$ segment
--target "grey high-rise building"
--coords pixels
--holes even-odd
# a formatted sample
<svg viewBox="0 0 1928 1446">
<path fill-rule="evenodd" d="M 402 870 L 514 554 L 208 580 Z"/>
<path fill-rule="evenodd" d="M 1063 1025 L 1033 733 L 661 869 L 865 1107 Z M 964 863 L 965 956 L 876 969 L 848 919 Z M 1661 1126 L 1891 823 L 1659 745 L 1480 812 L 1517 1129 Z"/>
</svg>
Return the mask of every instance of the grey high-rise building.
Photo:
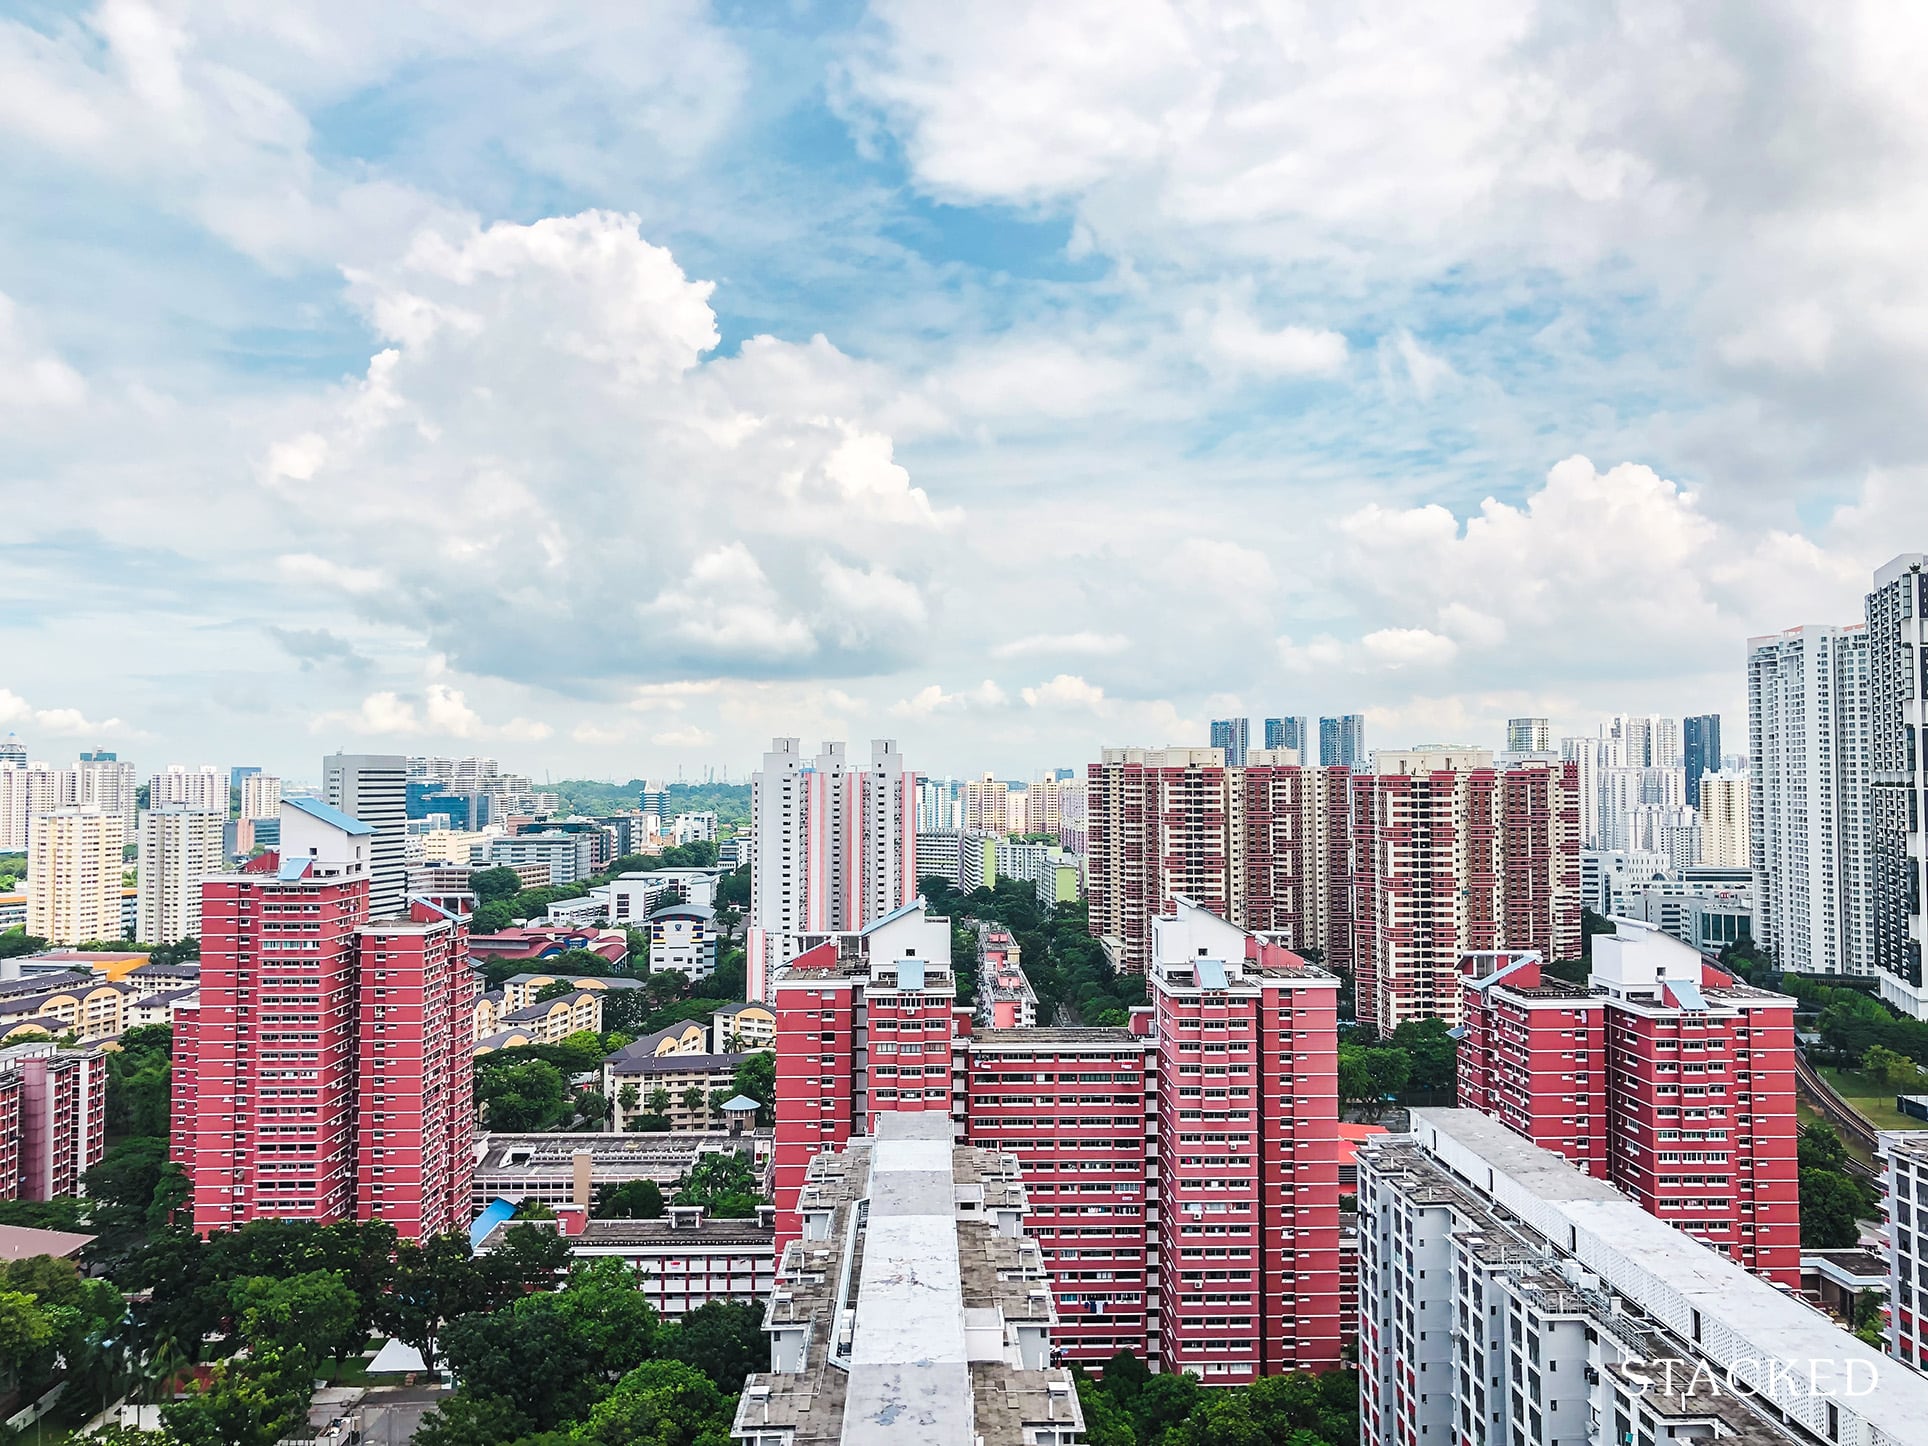
<svg viewBox="0 0 1928 1446">
<path fill-rule="evenodd" d="M 1264 746 L 1267 750 L 1292 749 L 1299 751 L 1301 763 L 1310 763 L 1307 749 L 1308 739 L 1308 719 L 1304 716 L 1288 716 L 1264 719 Z"/>
<path fill-rule="evenodd" d="M 1695 715 L 1684 718 L 1682 726 L 1683 762 L 1685 770 L 1685 795 L 1688 805 L 1698 809 L 1700 805 L 1700 781 L 1703 774 L 1722 771 L 1721 720 L 1719 715 Z"/>
<path fill-rule="evenodd" d="M 1224 750 L 1226 766 L 1245 767 L 1249 750 L 1249 718 L 1244 718 L 1212 720 L 1210 727 L 1210 746 Z"/>
<path fill-rule="evenodd" d="M 1865 603 L 1868 641 L 1870 806 L 1873 910 L 1872 946 L 1883 998 L 1917 1019 L 1928 1017 L 1928 993 L 1923 986 L 1924 898 L 1928 897 L 1923 818 L 1928 815 L 1928 774 L 1919 755 L 1928 744 L 1928 688 L 1924 688 L 1924 660 L 1928 660 L 1928 556 L 1905 553 L 1879 568 Z"/>
<path fill-rule="evenodd" d="M 369 919 L 393 918 L 406 910 L 407 757 L 400 755 L 351 755 L 338 753 L 323 758 L 323 801 L 376 830 L 371 851 Z"/>
<path fill-rule="evenodd" d="M 1365 720 L 1363 715 L 1344 715 L 1336 717 L 1321 717 L 1319 722 L 1320 766 L 1341 765 L 1355 770 L 1369 765 L 1365 734 Z"/>
</svg>

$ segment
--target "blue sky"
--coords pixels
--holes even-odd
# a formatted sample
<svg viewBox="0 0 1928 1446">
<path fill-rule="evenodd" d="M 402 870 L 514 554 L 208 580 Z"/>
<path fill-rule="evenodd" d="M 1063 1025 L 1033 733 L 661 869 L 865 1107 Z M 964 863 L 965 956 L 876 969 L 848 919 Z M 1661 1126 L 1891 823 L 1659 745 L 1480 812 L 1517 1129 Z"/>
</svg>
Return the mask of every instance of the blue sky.
<svg viewBox="0 0 1928 1446">
<path fill-rule="evenodd" d="M 1495 738 L 1506 715 L 1549 714 L 1568 732 L 1616 710 L 1738 713 L 1745 637 L 1802 622 L 1852 620 L 1872 567 L 1927 540 L 1919 224 L 1928 202 L 1922 20 L 1893 5 L 1558 5 L 1376 6 L 1367 18 L 1266 3 L 858 4 L 231 4 L 117 0 L 92 7 L 13 6 L 0 20 L 0 593 L 13 626 L 0 672 L 0 721 L 49 759 L 101 742 L 151 764 L 260 761 L 300 778 L 333 746 L 495 753 L 531 770 L 621 776 L 748 763 L 771 734 L 899 737 L 920 767 L 1022 775 L 1118 744 L 1197 741 L 1211 715 L 1368 711 L 1375 742 Z"/>
</svg>

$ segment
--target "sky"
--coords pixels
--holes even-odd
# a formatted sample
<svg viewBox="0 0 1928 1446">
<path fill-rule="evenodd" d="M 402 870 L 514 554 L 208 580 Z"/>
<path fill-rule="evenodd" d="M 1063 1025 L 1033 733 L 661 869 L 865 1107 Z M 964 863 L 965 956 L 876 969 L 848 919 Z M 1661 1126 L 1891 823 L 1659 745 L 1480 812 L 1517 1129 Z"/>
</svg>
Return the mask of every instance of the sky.
<svg viewBox="0 0 1928 1446">
<path fill-rule="evenodd" d="M 947 0 L 493 0 L 111 0 L 93 7 L 14 0 L 0 12 L 0 721 L 51 762 L 100 746 L 147 765 L 255 763 L 303 779 L 329 750 L 486 753 L 540 777 L 742 774 L 773 737 L 897 739 L 920 770 L 1022 777 L 1124 744 L 1203 743 L 1212 716 L 1366 712 L 1371 743 L 1499 742 L 1505 717 L 1543 714 L 1573 733 L 1614 712 L 1721 713 L 1742 748 L 1745 639 L 1800 623 L 1856 621 L 1873 568 L 1928 543 L 1928 88 L 1928 9 L 1899 0 L 1404 4 Z"/>
</svg>

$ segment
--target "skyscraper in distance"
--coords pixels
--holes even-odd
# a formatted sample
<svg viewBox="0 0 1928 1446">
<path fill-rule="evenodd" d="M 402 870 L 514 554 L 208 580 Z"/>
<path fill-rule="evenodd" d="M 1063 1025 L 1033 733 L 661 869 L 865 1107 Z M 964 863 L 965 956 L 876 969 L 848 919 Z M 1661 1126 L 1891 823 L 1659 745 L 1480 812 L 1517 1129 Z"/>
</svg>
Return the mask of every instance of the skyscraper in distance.
<svg viewBox="0 0 1928 1446">
<path fill-rule="evenodd" d="M 774 971 L 801 951 L 804 936 L 854 932 L 916 898 L 917 774 L 908 768 L 894 740 L 873 740 L 870 766 L 853 765 L 842 742 L 826 742 L 815 759 L 806 759 L 796 738 L 776 738 L 751 781 L 751 826 L 755 841 L 751 857 L 751 893 L 746 932 L 748 998 L 766 1001 Z"/>
<path fill-rule="evenodd" d="M 1549 719 L 1540 717 L 1509 718 L 1506 728 L 1506 753 L 1544 753 L 1552 750 L 1552 738 Z"/>
<path fill-rule="evenodd" d="M 1367 766 L 1369 759 L 1365 734 L 1365 720 L 1363 715 L 1343 715 L 1336 717 L 1321 717 L 1319 722 L 1320 766 L 1342 766 L 1357 770 Z"/>
<path fill-rule="evenodd" d="M 1686 716 L 1682 724 L 1682 735 L 1686 801 L 1690 807 L 1700 808 L 1700 780 L 1704 774 L 1720 772 L 1722 765 L 1721 740 L 1721 718 L 1716 714 Z"/>
<path fill-rule="evenodd" d="M 1308 764 L 1313 761 L 1307 754 L 1308 736 L 1308 719 L 1304 716 L 1286 716 L 1264 719 L 1264 748 L 1269 751 L 1290 749 L 1298 751 L 1300 763 Z"/>
<path fill-rule="evenodd" d="M 1868 627 L 1859 623 L 1846 626 L 1808 625 L 1749 640 L 1750 839 L 1761 943 L 1788 972 L 1868 975 L 1874 968 L 1874 875 L 1870 818 L 1870 707 Z"/>
<path fill-rule="evenodd" d="M 326 803 L 375 830 L 370 853 L 368 909 L 372 918 L 387 918 L 401 913 L 406 899 L 407 757 L 400 755 L 353 755 L 337 753 L 323 758 L 323 798 Z"/>
<path fill-rule="evenodd" d="M 90 806 L 61 808 L 32 814 L 28 819 L 26 932 L 57 945 L 116 940 L 122 935 L 121 898 L 124 835 L 121 814 Z"/>
<path fill-rule="evenodd" d="M 134 938 L 145 944 L 167 945 L 200 935 L 202 887 L 204 880 L 222 872 L 226 865 L 224 842 L 225 810 L 197 809 L 178 804 L 162 804 L 140 814 L 137 884 L 137 924 Z"/>
<path fill-rule="evenodd" d="M 1224 750 L 1225 762 L 1228 766 L 1243 766 L 1249 751 L 1249 718 L 1214 719 L 1210 725 L 1210 746 Z"/>
</svg>

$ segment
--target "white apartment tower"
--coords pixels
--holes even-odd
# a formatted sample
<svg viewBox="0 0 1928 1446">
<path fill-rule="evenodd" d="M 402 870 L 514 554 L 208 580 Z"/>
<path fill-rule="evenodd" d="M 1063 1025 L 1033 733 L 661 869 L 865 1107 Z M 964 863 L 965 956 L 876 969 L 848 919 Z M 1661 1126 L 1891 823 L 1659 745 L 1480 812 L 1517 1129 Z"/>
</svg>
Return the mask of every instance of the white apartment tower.
<svg viewBox="0 0 1928 1446">
<path fill-rule="evenodd" d="M 352 755 L 337 753 L 323 758 L 323 801 L 376 830 L 371 852 L 369 919 L 378 920 L 404 913 L 406 902 L 406 859 L 408 758 L 400 755 Z"/>
<path fill-rule="evenodd" d="M 1928 883 L 1928 848 L 1924 848 L 1924 811 L 1928 811 L 1928 774 L 1919 755 L 1928 742 L 1928 555 L 1907 554 L 1894 558 L 1877 571 L 1865 604 L 1869 662 L 1870 819 L 1872 858 L 1873 957 L 1884 999 L 1917 1019 L 1928 1017 L 1928 993 L 1923 982 L 1924 897 Z"/>
<path fill-rule="evenodd" d="M 280 778 L 264 774 L 251 774 L 243 778 L 240 789 L 240 810 L 238 817 L 243 820 L 279 819 L 282 793 L 282 782 Z"/>
<path fill-rule="evenodd" d="M 874 740 L 869 768 L 854 767 L 842 742 L 825 743 L 816 759 L 804 759 L 798 738 L 777 738 L 752 779 L 751 894 L 746 935 L 748 996 L 766 1000 L 773 972 L 800 951 L 803 936 L 854 932 L 917 897 L 917 779 L 892 740 Z"/>
<path fill-rule="evenodd" d="M 1749 640 L 1748 674 L 1751 771 L 1750 842 L 1762 942 L 1784 969 L 1804 973 L 1867 974 L 1873 970 L 1873 856 L 1869 809 L 1869 638 L 1865 624 L 1809 625 Z"/>
<path fill-rule="evenodd" d="M 197 769 L 189 769 L 179 765 L 170 765 L 165 771 L 150 777 L 148 807 L 158 808 L 164 805 L 179 805 L 192 809 L 205 811 L 218 809 L 225 817 L 229 809 L 230 772 L 207 764 Z"/>
<path fill-rule="evenodd" d="M 226 812 L 165 803 L 140 815 L 136 938 L 143 943 L 165 945 L 201 935 L 201 887 L 204 879 L 227 871 L 224 840 Z"/>
<path fill-rule="evenodd" d="M 1552 746 L 1550 720 L 1542 717 L 1509 718 L 1506 727 L 1506 751 L 1510 753 L 1542 753 L 1550 751 Z"/>
<path fill-rule="evenodd" d="M 121 902 L 124 833 L 120 814 L 93 808 L 60 808 L 30 816 L 29 829 L 26 933 L 59 945 L 118 940 L 122 935 Z"/>
</svg>

